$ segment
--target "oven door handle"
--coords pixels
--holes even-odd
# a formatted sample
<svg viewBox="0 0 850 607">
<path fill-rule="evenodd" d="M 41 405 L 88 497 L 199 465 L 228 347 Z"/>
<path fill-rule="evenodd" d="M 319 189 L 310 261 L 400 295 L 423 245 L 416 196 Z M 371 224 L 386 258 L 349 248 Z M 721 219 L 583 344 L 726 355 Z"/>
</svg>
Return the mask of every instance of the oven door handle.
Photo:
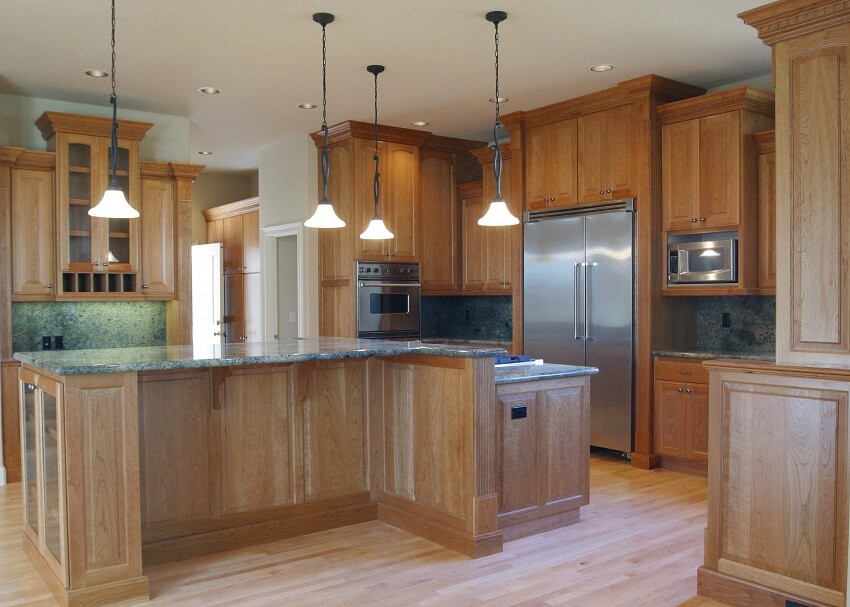
<svg viewBox="0 0 850 607">
<path fill-rule="evenodd" d="M 358 286 L 362 288 L 367 287 L 414 287 L 418 288 L 421 286 L 420 283 L 394 283 L 374 282 L 370 282 L 360 281 Z"/>
</svg>

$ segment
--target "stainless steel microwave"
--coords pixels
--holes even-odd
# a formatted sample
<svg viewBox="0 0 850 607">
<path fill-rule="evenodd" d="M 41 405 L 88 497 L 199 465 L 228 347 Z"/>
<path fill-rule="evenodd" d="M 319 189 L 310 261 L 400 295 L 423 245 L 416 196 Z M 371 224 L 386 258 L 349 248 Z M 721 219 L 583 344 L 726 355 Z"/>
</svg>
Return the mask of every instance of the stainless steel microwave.
<svg viewBox="0 0 850 607">
<path fill-rule="evenodd" d="M 734 283 L 738 281 L 737 264 L 737 239 L 720 240 L 699 242 L 674 243 L 668 244 L 667 268 L 668 274 L 668 284 L 709 283 Z"/>
</svg>

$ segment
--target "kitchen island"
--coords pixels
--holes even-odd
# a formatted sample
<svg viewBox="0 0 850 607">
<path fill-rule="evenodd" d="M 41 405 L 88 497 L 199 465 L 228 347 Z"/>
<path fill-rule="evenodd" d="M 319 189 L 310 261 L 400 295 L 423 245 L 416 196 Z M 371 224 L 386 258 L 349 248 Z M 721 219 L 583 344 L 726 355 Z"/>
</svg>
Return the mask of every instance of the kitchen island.
<svg viewBox="0 0 850 607">
<path fill-rule="evenodd" d="M 23 400 L 25 549 L 63 604 L 102 605 L 145 600 L 149 591 L 141 564 L 169 561 L 378 518 L 474 558 L 501 551 L 504 538 L 500 526 L 500 481 L 502 423 L 496 401 L 494 358 L 504 350 L 406 342 L 322 338 L 279 343 L 19 353 Z M 596 369 L 574 368 L 574 387 L 550 395 L 574 413 L 560 418 L 581 420 L 587 399 L 587 375 Z"/>
</svg>

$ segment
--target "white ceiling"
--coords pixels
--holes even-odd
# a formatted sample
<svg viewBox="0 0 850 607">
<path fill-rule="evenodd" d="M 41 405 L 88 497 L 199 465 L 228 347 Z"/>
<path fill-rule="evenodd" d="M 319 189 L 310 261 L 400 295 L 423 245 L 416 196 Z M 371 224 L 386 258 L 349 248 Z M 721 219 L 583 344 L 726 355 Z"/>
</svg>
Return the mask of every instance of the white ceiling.
<svg viewBox="0 0 850 607">
<path fill-rule="evenodd" d="M 489 10 L 506 10 L 510 16 L 501 26 L 501 93 L 510 98 L 502 112 L 531 109 L 610 86 L 633 77 L 653 73 L 708 88 L 770 72 L 770 51 L 736 15 L 767 0 L 321 0 L 117 0 L 117 70 L 119 107 L 190 117 L 192 159 L 216 170 L 255 170 L 260 149 L 273 143 L 319 129 L 322 110 L 298 110 L 298 102 L 321 102 L 321 28 L 310 19 L 313 12 L 334 12 L 337 21 L 328 26 L 328 119 L 331 124 L 348 119 L 372 121 L 372 77 L 364 68 L 371 63 L 383 63 L 387 69 L 379 78 L 380 123 L 411 128 L 411 121 L 421 119 L 431 122 L 425 129 L 437 134 L 488 140 L 493 117 L 493 27 L 482 16 Z M 84 76 L 86 68 L 109 69 L 109 0 L 1 0 L 0 5 L 0 92 L 108 106 L 109 80 Z M 597 75 L 587 68 L 596 63 L 613 63 L 615 70 Z M 207 85 L 222 88 L 222 95 L 201 95 L 196 88 Z M 198 150 L 213 150 L 214 156 L 194 156 Z"/>
</svg>

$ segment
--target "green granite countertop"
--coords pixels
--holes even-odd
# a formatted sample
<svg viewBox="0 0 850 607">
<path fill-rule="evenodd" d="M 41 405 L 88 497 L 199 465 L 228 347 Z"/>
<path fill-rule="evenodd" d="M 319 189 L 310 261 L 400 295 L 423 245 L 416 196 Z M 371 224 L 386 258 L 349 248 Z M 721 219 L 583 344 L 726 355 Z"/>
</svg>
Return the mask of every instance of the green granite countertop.
<svg viewBox="0 0 850 607">
<path fill-rule="evenodd" d="M 674 357 L 697 359 L 716 359 L 723 358 L 744 360 L 765 361 L 775 361 L 775 352 L 735 352 L 716 350 L 653 350 L 652 354 L 655 356 Z"/>
<path fill-rule="evenodd" d="M 497 385 L 567 377 L 571 377 L 598 374 L 599 368 L 569 365 L 544 363 L 539 365 L 496 366 L 495 381 Z"/>
<path fill-rule="evenodd" d="M 14 359 L 59 375 L 72 375 L 117 372 L 150 371 L 187 368 L 195 368 L 358 358 L 412 354 L 470 358 L 495 357 L 506 353 L 502 348 L 481 348 L 442 344 L 428 344 L 417 341 L 407 342 L 323 337 L 275 342 L 193 346 L 161 346 L 129 348 L 78 350 L 55 350 L 14 353 Z"/>
</svg>

